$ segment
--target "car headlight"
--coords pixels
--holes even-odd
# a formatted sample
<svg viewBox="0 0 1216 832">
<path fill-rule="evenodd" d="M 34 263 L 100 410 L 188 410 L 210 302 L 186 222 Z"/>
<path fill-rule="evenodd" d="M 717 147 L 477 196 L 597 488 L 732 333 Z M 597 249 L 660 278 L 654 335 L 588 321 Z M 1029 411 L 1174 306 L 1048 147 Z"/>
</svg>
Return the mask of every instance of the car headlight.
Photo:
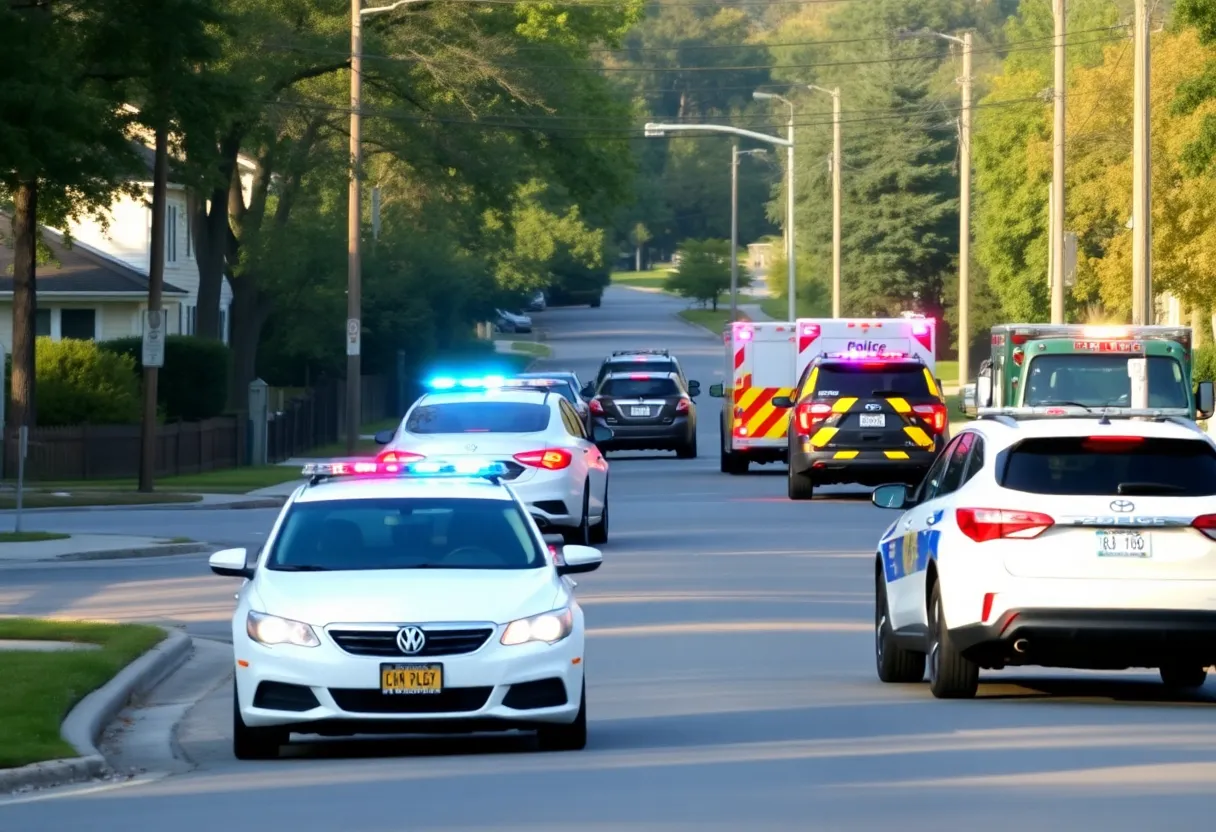
<svg viewBox="0 0 1216 832">
<path fill-rule="evenodd" d="M 282 644 L 288 644 L 304 647 L 315 647 L 321 644 L 311 625 L 296 621 L 258 612 L 250 611 L 247 616 L 246 630 L 250 638 L 264 645 L 270 646 Z"/>
<path fill-rule="evenodd" d="M 500 640 L 501 644 L 509 646 L 537 642 L 553 644 L 569 636 L 573 626 L 573 615 L 570 607 L 565 608 L 510 622 L 506 628 Z"/>
</svg>

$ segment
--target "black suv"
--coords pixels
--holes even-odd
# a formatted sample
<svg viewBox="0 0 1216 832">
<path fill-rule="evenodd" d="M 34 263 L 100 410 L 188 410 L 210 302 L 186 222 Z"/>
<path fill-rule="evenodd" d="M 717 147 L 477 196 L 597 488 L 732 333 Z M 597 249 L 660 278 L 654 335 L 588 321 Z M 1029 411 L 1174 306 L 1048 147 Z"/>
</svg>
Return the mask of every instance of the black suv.
<svg viewBox="0 0 1216 832">
<path fill-rule="evenodd" d="M 677 359 L 666 350 L 624 350 L 615 352 L 602 362 L 594 382 L 589 382 L 581 391 L 584 398 L 591 398 L 605 379 L 611 373 L 637 372 L 642 373 L 674 373 L 687 389 L 698 384 L 694 381 L 688 381 Z"/>
<path fill-rule="evenodd" d="M 788 456 L 789 462 L 788 495 L 791 500 L 810 500 L 816 485 L 857 484 L 873 485 L 898 481 L 918 485 L 948 438 L 948 411 L 939 385 L 925 364 L 917 358 L 849 358 L 828 356 L 813 359 L 798 381 L 796 401 L 783 396 L 772 400 L 775 406 L 795 409 L 790 421 Z"/>
<path fill-rule="evenodd" d="M 600 450 L 675 450 L 679 458 L 695 458 L 697 454 L 696 409 L 693 400 L 701 392 L 697 382 L 684 383 L 678 374 L 667 372 L 611 372 L 603 379 L 589 404 L 594 424 L 612 427 L 613 439 L 599 444 Z"/>
</svg>

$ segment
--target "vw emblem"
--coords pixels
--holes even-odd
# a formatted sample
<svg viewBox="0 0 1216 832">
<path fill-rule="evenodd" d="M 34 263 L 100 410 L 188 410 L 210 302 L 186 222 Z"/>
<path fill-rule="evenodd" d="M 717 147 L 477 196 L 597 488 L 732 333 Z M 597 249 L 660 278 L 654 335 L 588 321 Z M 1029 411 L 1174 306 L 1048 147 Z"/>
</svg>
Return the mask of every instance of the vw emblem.
<svg viewBox="0 0 1216 832">
<path fill-rule="evenodd" d="M 476 452 L 477 448 L 477 445 L 471 443 L 467 445 L 466 444 L 465 449 L 470 452 Z"/>
<path fill-rule="evenodd" d="M 1110 503 L 1111 510 L 1122 513 L 1130 512 L 1134 510 L 1134 505 L 1132 502 L 1123 500 L 1117 500 Z"/>
<path fill-rule="evenodd" d="M 396 637 L 396 644 L 404 655 L 414 655 L 420 652 L 425 645 L 426 641 L 425 635 L 421 629 L 412 625 L 401 628 Z"/>
<path fill-rule="evenodd" d="M 876 411 L 880 411 L 882 408 L 881 404 L 877 403 L 869 403 L 865 405 L 865 409 L 872 412 Z"/>
</svg>

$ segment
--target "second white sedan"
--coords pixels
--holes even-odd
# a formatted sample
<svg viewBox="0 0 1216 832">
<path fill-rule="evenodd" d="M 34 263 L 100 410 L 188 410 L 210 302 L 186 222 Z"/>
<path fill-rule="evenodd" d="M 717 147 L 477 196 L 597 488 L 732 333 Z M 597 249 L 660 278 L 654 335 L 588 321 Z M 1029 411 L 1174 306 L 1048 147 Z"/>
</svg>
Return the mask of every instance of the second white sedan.
<svg viewBox="0 0 1216 832">
<path fill-rule="evenodd" d="M 429 392 L 412 405 L 397 430 L 378 433 L 375 440 L 385 447 L 377 457 L 380 461 L 409 463 L 431 458 L 457 459 L 463 456 L 502 462 L 510 470 L 506 478 L 543 531 L 563 534 L 569 543 L 584 545 L 607 543 L 609 530 L 608 463 L 595 443 L 612 439 L 612 431 L 598 427 L 590 434 L 578 413 L 561 395 L 544 390 L 501 389 L 486 381 L 471 379 L 435 379 Z"/>
</svg>

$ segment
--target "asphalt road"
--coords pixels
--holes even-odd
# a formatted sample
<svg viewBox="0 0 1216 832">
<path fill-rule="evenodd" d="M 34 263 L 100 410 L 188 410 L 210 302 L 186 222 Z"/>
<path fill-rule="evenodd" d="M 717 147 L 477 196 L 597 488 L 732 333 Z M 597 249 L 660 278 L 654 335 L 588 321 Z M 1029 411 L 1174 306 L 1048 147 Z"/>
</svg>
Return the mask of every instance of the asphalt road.
<svg viewBox="0 0 1216 832">
<path fill-rule="evenodd" d="M 414 830 L 815 830 L 1191 829 L 1209 822 L 1216 771 L 1216 730 L 1207 696 L 1186 702 L 1161 701 L 1155 677 L 1143 674 L 992 673 L 974 702 L 936 702 L 923 685 L 884 686 L 874 676 L 872 639 L 872 546 L 892 516 L 870 506 L 863 493 L 794 504 L 785 500 L 783 469 L 740 478 L 717 473 L 717 401 L 702 397 L 699 460 L 612 458 L 613 529 L 602 570 L 579 581 L 588 624 L 590 744 L 584 752 L 540 755 L 520 738 L 314 742 L 293 747 L 287 760 L 238 764 L 229 753 L 230 692 L 226 686 L 198 705 L 179 730 L 182 748 L 199 765 L 193 773 L 147 784 L 0 807 L 0 829 L 177 830 L 181 832 L 282 828 L 300 832 Z M 200 557 L 0 571 L 0 612 L 65 613 L 178 620 L 204 636 L 224 633 L 233 585 L 207 575 Z M 721 378 L 722 342 L 675 319 L 676 301 L 622 289 L 609 291 L 601 309 L 555 309 L 536 315 L 563 365 L 589 376 L 613 347 L 669 347 L 705 387 Z M 223 522 L 225 539 L 254 542 L 271 517 L 266 512 L 156 513 L 155 524 Z M 83 530 L 117 522 L 142 531 L 149 512 L 131 512 L 123 519 L 64 515 Z"/>
</svg>

